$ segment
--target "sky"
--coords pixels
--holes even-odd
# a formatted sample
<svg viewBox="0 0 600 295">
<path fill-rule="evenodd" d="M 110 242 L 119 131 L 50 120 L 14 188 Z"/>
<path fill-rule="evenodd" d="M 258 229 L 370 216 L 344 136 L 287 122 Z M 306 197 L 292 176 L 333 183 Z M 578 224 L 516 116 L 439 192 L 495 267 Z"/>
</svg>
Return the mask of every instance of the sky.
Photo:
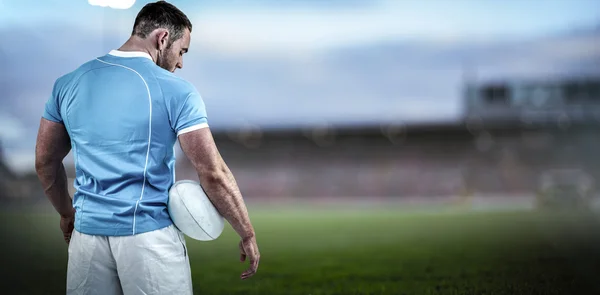
<svg viewBox="0 0 600 295">
<path fill-rule="evenodd" d="M 318 48 L 392 40 L 400 38 L 446 40 L 469 38 L 487 39 L 500 37 L 511 38 L 551 34 L 569 27 L 576 27 L 599 23 L 600 11 L 596 0 L 544 0 L 542 6 L 538 0 L 510 0 L 506 1 L 486 0 L 425 0 L 421 1 L 407 0 L 400 1 L 392 0 L 264 0 L 254 1 L 250 0 L 226 1 L 208 0 L 204 1 L 169 1 L 182 9 L 196 25 L 200 35 L 197 41 L 232 48 L 271 50 L 275 49 Z M 116 10 L 89 5 L 87 0 L 1 0 L 0 5 L 0 27 L 25 26 L 32 27 L 56 23 L 79 26 L 94 31 L 112 30 L 127 33 L 137 12 L 147 1 L 135 1 L 133 8 L 126 10 Z"/>
<path fill-rule="evenodd" d="M 417 122 L 460 119 L 462 110 L 461 85 L 466 66 L 475 66 L 478 75 L 521 77 L 558 74 L 600 68 L 600 11 L 596 0 L 420 0 L 223 0 L 185 1 L 170 1 L 181 8 L 194 24 L 190 51 L 184 58 L 184 69 L 176 73 L 195 84 L 205 101 L 211 124 L 215 129 L 254 125 L 264 128 L 285 126 L 294 127 L 323 123 L 342 124 L 375 124 L 383 122 Z M 135 16 L 141 7 L 150 1 L 138 1 L 128 10 L 92 6 L 87 0 L 0 0 L 0 90 L 0 139 L 13 167 L 22 171 L 32 167 L 32 152 L 40 116 L 55 79 L 85 62 L 120 46 L 130 34 Z"/>
</svg>

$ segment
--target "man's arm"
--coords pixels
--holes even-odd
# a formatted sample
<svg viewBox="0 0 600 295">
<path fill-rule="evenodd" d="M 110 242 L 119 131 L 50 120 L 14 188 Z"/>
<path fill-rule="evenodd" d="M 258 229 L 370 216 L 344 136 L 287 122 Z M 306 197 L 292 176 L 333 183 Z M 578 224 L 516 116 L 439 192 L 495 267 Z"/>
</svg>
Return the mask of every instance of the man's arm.
<svg viewBox="0 0 600 295">
<path fill-rule="evenodd" d="M 255 238 L 255 233 L 252 225 L 243 199 L 241 193 L 231 172 L 222 158 L 217 148 L 209 128 L 203 128 L 198 130 L 193 131 L 180 135 L 179 139 L 182 150 L 195 168 L 198 174 L 200 182 L 207 195 L 221 215 L 229 222 L 242 239 L 240 244 L 241 256 L 243 262 L 248 255 L 250 261 L 250 269 L 241 275 L 243 279 L 247 278 L 255 273 L 258 266 L 259 253 Z"/>
<path fill-rule="evenodd" d="M 64 218 L 71 218 L 74 213 L 71 198 L 68 192 L 68 188 L 66 172 L 62 161 L 71 149 L 70 139 L 65 127 L 62 123 L 58 123 L 42 118 L 40 123 L 40 127 L 38 133 L 35 155 L 35 166 L 37 174 L 45 193 L 58 213 Z"/>
<path fill-rule="evenodd" d="M 241 238 L 249 238 L 254 236 L 254 230 L 252 226 L 240 191 L 231 172 L 222 158 L 215 144 L 209 128 L 202 128 L 202 129 L 186 133 L 179 136 L 179 139 L 182 150 L 197 171 L 201 185 L 219 212 L 232 226 Z"/>
</svg>

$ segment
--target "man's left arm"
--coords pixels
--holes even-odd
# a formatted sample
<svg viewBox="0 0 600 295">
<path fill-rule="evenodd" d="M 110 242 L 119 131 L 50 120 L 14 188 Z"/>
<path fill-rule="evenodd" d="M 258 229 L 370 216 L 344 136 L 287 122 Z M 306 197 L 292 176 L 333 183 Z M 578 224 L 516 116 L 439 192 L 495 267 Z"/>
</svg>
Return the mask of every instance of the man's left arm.
<svg viewBox="0 0 600 295">
<path fill-rule="evenodd" d="M 66 172 L 63 164 L 63 160 L 71 149 L 70 139 L 65 127 L 62 123 L 55 122 L 42 118 L 41 120 L 37 138 L 35 156 L 35 166 L 38 177 L 42 185 L 45 194 L 61 217 L 61 222 L 60 226 L 66 242 L 68 243 L 74 226 L 74 217 L 75 211 L 72 205 L 72 201 L 68 191 L 68 184 Z"/>
</svg>

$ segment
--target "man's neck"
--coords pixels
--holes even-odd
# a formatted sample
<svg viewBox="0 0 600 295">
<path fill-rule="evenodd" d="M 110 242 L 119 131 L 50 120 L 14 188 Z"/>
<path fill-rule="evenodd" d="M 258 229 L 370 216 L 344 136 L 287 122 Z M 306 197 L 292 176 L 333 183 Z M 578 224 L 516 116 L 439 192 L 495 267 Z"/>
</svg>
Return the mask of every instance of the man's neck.
<svg viewBox="0 0 600 295">
<path fill-rule="evenodd" d="M 146 44 L 145 40 L 139 40 L 134 36 L 133 36 L 125 42 L 120 48 L 117 49 L 120 51 L 127 51 L 131 52 L 132 51 L 143 52 L 149 54 L 152 58 L 152 59 L 155 63 L 157 59 L 156 54 L 154 51 L 150 50 Z"/>
</svg>

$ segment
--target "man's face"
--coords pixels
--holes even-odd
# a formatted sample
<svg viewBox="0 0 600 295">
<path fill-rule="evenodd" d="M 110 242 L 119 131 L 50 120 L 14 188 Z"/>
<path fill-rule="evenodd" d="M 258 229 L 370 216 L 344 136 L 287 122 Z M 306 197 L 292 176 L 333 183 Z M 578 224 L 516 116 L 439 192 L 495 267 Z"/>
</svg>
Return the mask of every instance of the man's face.
<svg viewBox="0 0 600 295">
<path fill-rule="evenodd" d="M 191 36 L 189 30 L 185 29 L 183 36 L 177 40 L 173 42 L 170 46 L 165 48 L 162 52 L 162 54 L 159 54 L 157 58 L 157 65 L 168 71 L 173 72 L 178 68 L 181 69 L 183 66 L 183 54 L 187 53 L 190 43 Z"/>
</svg>

